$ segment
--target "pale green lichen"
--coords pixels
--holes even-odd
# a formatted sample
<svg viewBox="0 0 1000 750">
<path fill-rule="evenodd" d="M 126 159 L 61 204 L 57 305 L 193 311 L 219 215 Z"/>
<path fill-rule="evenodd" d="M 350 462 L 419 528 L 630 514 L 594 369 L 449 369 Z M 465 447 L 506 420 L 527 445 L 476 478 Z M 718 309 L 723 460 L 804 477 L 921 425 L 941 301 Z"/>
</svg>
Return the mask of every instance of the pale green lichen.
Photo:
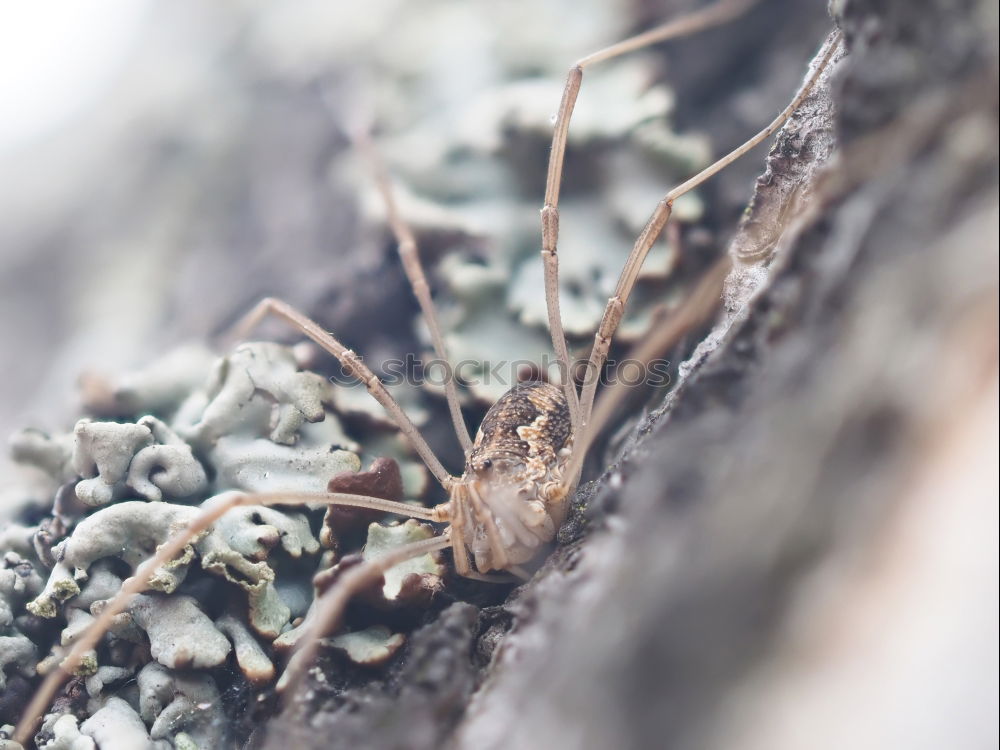
<svg viewBox="0 0 1000 750">
<path fill-rule="evenodd" d="M 209 454 L 210 461 L 216 469 L 216 487 L 254 492 L 323 492 L 328 478 L 338 473 L 360 470 L 361 462 L 354 453 L 341 450 L 330 450 L 330 445 L 289 447 L 275 444 L 264 438 L 251 438 L 243 436 L 227 436 L 216 440 Z"/>
<path fill-rule="evenodd" d="M 0 725 L 0 750 L 24 750 L 23 746 L 18 742 L 11 739 L 15 730 L 14 726 L 9 724 Z"/>
<path fill-rule="evenodd" d="M 152 431 L 146 425 L 109 422 L 95 422 L 89 419 L 81 419 L 74 429 L 74 444 L 73 463 L 77 474 L 84 478 L 76 484 L 76 496 L 87 505 L 94 506 L 104 505 L 121 496 L 129 466 L 136 453 L 153 442 Z"/>
<path fill-rule="evenodd" d="M 300 370 L 290 350 L 273 344 L 248 344 L 211 365 L 195 355 L 180 358 L 186 386 L 174 389 L 153 367 L 135 377 L 111 381 L 90 376 L 88 395 L 100 415 L 121 417 L 122 421 L 79 420 L 71 436 L 24 432 L 15 441 L 15 454 L 49 474 L 53 489 L 68 482 L 88 510 L 64 501 L 65 516 L 48 528 L 7 525 L 0 532 L 4 563 L 0 568 L 0 655 L 3 670 L 31 678 L 38 655 L 33 643 L 12 628 L 20 612 L 65 620 L 58 644 L 37 666 L 46 673 L 54 668 L 122 585 L 120 560 L 132 573 L 175 533 L 235 490 L 325 491 L 330 477 L 360 469 L 358 455 L 342 448 L 355 446 L 331 411 L 332 386 L 318 375 Z M 85 655 L 73 673 L 84 678 L 94 713 L 74 737 L 68 721 L 47 731 L 48 742 L 119 742 L 118 735 L 152 746 L 216 747 L 221 739 L 218 693 L 214 680 L 197 672 L 222 665 L 232 657 L 251 684 L 263 685 L 275 677 L 270 643 L 309 607 L 311 571 L 322 549 L 311 528 L 310 509 L 291 511 L 269 506 L 242 506 L 224 516 L 153 573 L 148 592 L 134 598 L 124 613 L 117 615 L 101 645 Z M 153 665 L 164 671 L 169 694 L 155 711 L 143 710 L 141 718 L 113 696 L 129 696 L 128 681 L 138 673 L 148 683 Z M 202 611 L 201 598 L 243 593 L 244 615 L 228 614 L 214 622 Z M 282 563 L 297 576 L 277 588 L 274 563 Z M 154 661 L 144 666 L 134 645 L 146 645 Z M 129 412 L 131 408 L 156 405 L 158 415 Z M 193 670 L 181 678 L 166 667 Z"/>
<path fill-rule="evenodd" d="M 331 384 L 318 374 L 300 370 L 293 354 L 286 346 L 259 342 L 240 346 L 216 364 L 204 394 L 196 394 L 194 398 L 206 401 L 196 421 L 182 429 L 185 437 L 201 445 L 212 444 L 223 436 L 242 435 L 265 435 L 273 444 L 292 445 L 297 442 L 299 430 L 305 422 L 319 422 L 326 416 L 325 406 L 331 403 Z"/>
<path fill-rule="evenodd" d="M 54 549 L 64 565 L 73 566 L 77 576 L 85 575 L 91 564 L 100 559 L 116 557 L 127 563 L 133 571 L 173 534 L 185 527 L 199 511 L 195 507 L 165 503 L 148 503 L 140 501 L 128 501 L 114 504 L 97 511 L 80 522 L 71 536 Z M 174 590 L 184 578 L 193 555 L 190 544 L 173 560 L 157 569 L 150 584 L 152 588 L 169 593 Z"/>
<path fill-rule="evenodd" d="M 83 633 L 95 619 L 94 615 L 88 611 L 74 607 L 68 607 L 66 611 L 66 616 L 67 624 L 60 634 L 60 645 L 64 646 L 71 646 Z"/>
<path fill-rule="evenodd" d="M 201 387 L 218 357 L 202 345 L 188 344 L 169 351 L 146 367 L 109 376 L 91 372 L 81 375 L 81 400 L 89 412 L 102 417 L 119 417 L 138 414 L 172 415 L 191 392 Z"/>
<path fill-rule="evenodd" d="M 495 278 L 490 293 L 507 328 L 497 339 L 516 359 L 519 340 L 538 343 L 529 356 L 547 351 L 547 337 L 538 322 L 538 288 L 526 283 L 529 299 L 514 299 L 515 283 L 538 258 L 540 193 L 537 187 L 544 165 L 526 145 L 548 140 L 568 61 L 627 33 L 635 22 L 620 1 L 589 6 L 583 14 L 564 1 L 548 6 L 518 1 L 483 5 L 490 19 L 487 29 L 468 29 L 471 14 L 450 3 L 433 3 L 433 8 L 383 3 L 348 15 L 338 24 L 303 22 L 295 3 L 273 9 L 264 17 L 239 15 L 248 59 L 284 80 L 313 79 L 333 61 L 353 61 L 367 46 L 388 80 L 374 90 L 387 159 L 400 179 L 400 195 L 416 198 L 428 211 L 402 211 L 420 233 L 432 285 L 442 281 L 462 295 L 467 280 L 447 279 L 435 261 L 457 250 L 473 265 L 483 260 Z M 180 456 L 152 427 L 153 442 L 125 456 L 110 455 L 101 472 L 95 456 L 93 475 L 78 476 L 64 436 L 25 438 L 21 456 L 46 470 L 52 487 L 85 479 L 81 494 L 90 501 L 180 500 L 194 508 L 208 495 L 233 490 L 323 490 L 330 476 L 361 466 L 349 452 L 330 452 L 330 447 L 358 448 L 329 409 L 329 383 L 300 371 L 288 350 L 251 345 L 221 360 L 198 347 L 164 356 L 136 373 L 84 379 L 84 402 L 90 417 L 149 426 L 143 418 L 152 413 L 178 435 L 191 452 Z M 215 550 L 203 539 L 157 576 L 156 585 L 166 591 L 181 585 L 200 600 L 230 597 L 241 622 L 246 599 L 260 631 L 278 627 L 277 601 L 301 617 L 311 597 L 309 579 L 320 556 L 303 546 L 298 561 L 284 538 L 275 543 L 274 531 L 283 525 L 267 520 L 265 530 L 243 525 Z M 573 162 L 591 171 L 622 142 L 633 140 L 655 170 L 658 192 L 673 184 L 667 168 L 680 152 L 669 123 L 670 95 L 663 86 L 651 85 L 655 65 L 638 55 L 631 60 L 597 67 L 590 73 L 570 135 Z M 601 180 L 618 186 L 597 200 L 607 202 L 617 231 L 614 254 L 631 244 L 637 211 L 650 209 L 655 199 L 623 189 L 641 176 L 643 188 L 654 183 L 625 162 L 610 161 Z M 461 356 L 496 358 L 485 325 L 488 311 L 471 308 L 472 294 L 457 299 Z M 412 113 L 415 99 L 425 106 L 429 75 L 445 60 L 463 59 L 459 98 Z M 60 615 L 99 609 L 107 591 L 89 590 L 105 560 L 97 557 L 82 565 L 91 581 L 78 580 L 84 591 L 64 602 L 52 599 Z M 581 253 L 581 267 L 573 267 L 573 237 L 567 216 L 563 260 L 568 285 L 585 278 L 594 253 Z M 577 331 L 595 308 L 590 297 L 607 294 L 595 285 L 573 303 L 568 326 Z M 387 431 L 362 442 L 367 455 L 405 455 Z M 413 462 L 402 466 L 408 497 L 419 496 L 427 484 L 425 469 Z M 122 552 L 108 552 L 121 576 L 135 569 L 135 542 L 119 536 Z M 170 468 L 190 463 L 196 457 L 212 485 L 204 492 Z M 11 618 L 23 615 L 25 602 L 38 597 L 42 587 L 6 599 Z M 68 532 L 82 546 L 81 521 L 87 515 L 68 503 Z M 174 728 L 173 743 L 197 742 L 204 749 L 215 746 L 187 730 Z M 110 637 L 98 646 L 104 668 L 121 655 Z M 153 532 L 138 543 L 143 558 L 164 538 Z M 158 745 L 135 725 L 130 746 Z M 455 23 L 462 32 L 440 37 L 441 20 Z M 203 551 L 221 565 L 221 571 L 202 569 Z M 430 38 L 440 48 L 435 56 L 420 55 Z M 52 564 L 31 559 L 44 580 Z M 106 701 L 101 721 L 123 706 Z M 528 72 L 531 80 L 509 86 L 510 77 Z M 142 714 L 148 726 L 158 719 L 159 712 Z M 323 4 L 308 3 L 313 21 Z M 525 8 L 531 9 L 533 24 L 523 24 Z M 367 174 L 350 185 L 372 185 Z M 385 423 L 381 413 L 371 410 L 372 421 Z M 156 461 L 169 465 L 157 478 Z M 389 42 L 372 44 L 375 32 Z M 89 727 L 101 732 L 102 723 L 92 720 Z M 634 302 L 646 306 L 639 289 Z M 248 570 L 256 576 L 234 581 Z"/>
<path fill-rule="evenodd" d="M 182 746 L 193 746 L 206 750 L 223 746 L 226 735 L 218 689 L 213 679 L 207 675 L 174 671 L 152 662 L 144 667 L 138 676 L 140 717 L 151 726 L 149 734 L 153 740 L 172 740 L 176 744 L 178 736 L 184 735 L 181 739 Z"/>
<path fill-rule="evenodd" d="M 384 575 L 383 596 L 391 602 L 399 597 L 408 578 L 416 575 L 419 579 L 421 588 L 428 590 L 437 590 L 441 585 L 441 580 L 445 570 L 438 551 L 407 560 L 389 569 Z M 430 538 L 436 533 L 432 527 L 409 518 L 406 522 L 391 525 L 371 524 L 368 530 L 367 542 L 363 552 L 363 559 L 368 560 L 378 558 L 393 548 Z"/>
<path fill-rule="evenodd" d="M 95 604 L 110 598 L 116 594 L 122 585 L 122 579 L 112 571 L 110 560 L 101 560 L 89 568 L 86 580 L 81 587 L 81 591 L 70 603 L 69 608 L 78 608 L 90 611 Z"/>
<path fill-rule="evenodd" d="M 48 619 L 55 617 L 58 613 L 58 604 L 80 593 L 80 588 L 69 568 L 58 562 L 53 568 L 43 591 L 33 600 L 27 603 L 26 607 L 27 611 L 36 616 Z"/>
<path fill-rule="evenodd" d="M 242 622 L 231 614 L 226 614 L 215 621 L 215 626 L 230 639 L 233 645 L 238 665 L 250 682 L 256 685 L 261 685 L 271 681 L 275 675 L 275 668 L 272 662 L 256 639 Z"/>
<path fill-rule="evenodd" d="M 263 586 L 248 592 L 249 611 L 248 616 L 250 624 L 257 633 L 265 637 L 276 638 L 289 623 L 291 613 L 290 609 L 284 602 L 271 581 L 267 581 Z"/>
<path fill-rule="evenodd" d="M 129 703 L 119 697 L 111 696 L 105 701 L 103 706 L 91 715 L 79 728 L 82 733 L 93 738 L 102 750 L 136 750 L 136 748 L 156 748 L 143 721 Z"/>
<path fill-rule="evenodd" d="M 19 656 L 29 644 L 33 650 L 35 645 L 15 627 L 15 616 L 21 613 L 26 601 L 41 594 L 45 585 L 34 564 L 21 553 L 30 554 L 31 550 L 26 540 L 29 530 L 25 527 L 13 524 L 1 534 L 7 547 L 0 564 L 0 635 L 10 639 L 0 650 L 0 690 L 6 682 L 3 672 L 9 664 L 17 664 L 20 672 L 24 673 L 24 667 Z"/>
<path fill-rule="evenodd" d="M 148 635 L 151 655 L 160 663 L 170 668 L 187 669 L 200 669 L 218 666 L 224 662 L 231 649 L 230 641 L 218 630 L 192 597 L 175 594 L 171 596 L 142 594 L 134 597 L 128 608 L 128 612 L 136 623 Z"/>
<path fill-rule="evenodd" d="M 383 576 L 382 597 L 382 608 L 425 602 L 442 588 L 445 569 L 438 551 L 408 560 L 389 569 Z M 374 559 L 399 546 L 430 538 L 435 532 L 431 526 L 410 519 L 404 522 L 387 525 L 372 523 L 368 527 L 366 544 L 362 553 L 363 560 Z M 375 664 L 381 657 L 376 654 L 379 642 L 386 650 L 384 654 L 387 659 L 403 642 L 387 631 L 376 630 L 368 633 L 344 633 L 327 642 L 346 652 L 350 658 L 360 664 Z M 273 641 L 273 645 L 278 651 L 287 652 L 296 647 L 302 636 L 308 631 L 309 618 L 315 608 L 311 606 L 301 623 L 285 631 Z M 336 576 L 338 568 L 334 568 L 326 574 Z M 342 637 L 347 640 L 335 640 Z"/>
<path fill-rule="evenodd" d="M 169 427 L 154 417 L 148 416 L 139 420 L 139 424 L 149 426 L 158 442 L 139 451 L 133 458 L 128 469 L 127 486 L 139 495 L 153 501 L 188 498 L 204 492 L 207 487 L 207 476 L 200 462 L 196 459 L 190 446 L 182 442 Z"/>
<path fill-rule="evenodd" d="M 443 326 L 452 362 L 538 362 L 543 354 L 551 360 L 542 269 L 538 254 L 541 238 L 540 193 L 523 189 L 525 183 L 540 185 L 544 177 L 536 156 L 550 140 L 553 111 L 563 92 L 567 59 L 572 59 L 566 47 L 546 43 L 520 55 L 513 80 L 502 78 L 503 64 L 486 68 L 500 79 L 474 87 L 475 94 L 442 104 L 382 136 L 380 146 L 393 168 L 399 211 L 416 230 L 430 274 L 444 281 L 448 292 L 441 295 Z M 634 55 L 591 69 L 568 131 L 571 169 L 594 184 L 591 190 L 565 190 L 560 203 L 560 290 L 562 321 L 573 345 L 587 345 L 612 293 L 624 262 L 649 215 L 667 190 L 711 162 L 712 154 L 706 137 L 698 133 L 678 134 L 672 124 L 673 93 L 658 81 L 656 57 Z M 670 303 L 673 268 L 681 249 L 670 235 L 652 247 L 618 333 L 619 342 L 635 341 L 648 331 L 662 305 Z M 469 371 L 472 394 L 489 404 L 514 383 L 514 373 L 488 383 L 474 365 Z M 699 197 L 688 193 L 674 204 L 675 227 L 698 220 L 704 211 Z M 373 187 L 362 204 L 372 220 L 384 222 L 384 209 Z M 356 172 L 342 167 L 340 175 L 354 186 L 361 182 Z M 406 91 L 395 89 L 391 100 L 406 99 Z M 615 38 L 605 23 L 601 41 Z M 510 36 L 520 38 L 525 30 L 512 27 Z M 511 13 L 518 4 L 502 4 Z"/>
<path fill-rule="evenodd" d="M 52 734 L 52 739 L 39 745 L 39 750 L 96 750 L 94 738 L 80 732 L 77 718 L 71 714 L 63 714 L 45 728 Z"/>
<path fill-rule="evenodd" d="M 28 428 L 15 433 L 10 440 L 11 457 L 19 463 L 36 467 L 46 474 L 52 477 L 58 485 L 75 480 L 78 476 L 73 464 L 73 448 L 75 440 L 72 434 L 64 434 L 51 436 L 39 430 Z"/>
<path fill-rule="evenodd" d="M 405 635 L 394 633 L 384 626 L 373 626 L 363 630 L 345 633 L 326 639 L 325 643 L 335 649 L 343 651 L 353 661 L 358 664 L 368 666 L 376 666 L 384 663 L 394 655 L 405 642 Z"/>
<path fill-rule="evenodd" d="M 339 414 L 356 415 L 363 415 L 374 423 L 390 428 L 395 428 L 395 425 L 382 406 L 372 398 L 366 387 L 359 383 L 338 386 L 332 393 L 333 402 Z M 430 415 L 419 389 L 409 382 L 389 383 L 386 388 L 395 401 L 399 404 L 413 423 L 419 427 L 425 425 Z"/>
<path fill-rule="evenodd" d="M 99 666 L 98 658 L 96 652 L 92 650 L 87 652 L 82 656 L 77 665 L 72 671 L 72 674 L 79 677 L 88 677 L 97 673 Z"/>
<path fill-rule="evenodd" d="M 25 636 L 13 628 L 8 628 L 9 635 L 0 635 L 0 691 L 4 690 L 6 686 L 7 672 L 12 669 L 23 676 L 28 677 L 33 676 L 35 672 L 35 662 L 37 658 L 37 650 L 34 644 Z"/>
<path fill-rule="evenodd" d="M 119 683 L 132 677 L 135 671 L 132 667 L 112 666 L 100 666 L 94 674 L 88 677 L 85 681 L 85 686 L 90 697 L 96 698 L 103 692 L 106 686 L 115 683 Z"/>
<path fill-rule="evenodd" d="M 230 510 L 214 526 L 215 532 L 224 539 L 231 549 L 250 559 L 264 560 L 275 546 L 279 545 L 291 558 L 298 558 L 305 554 L 316 554 L 319 550 L 319 542 L 312 534 L 308 517 L 303 513 L 281 511 L 265 506 L 247 506 Z"/>
</svg>

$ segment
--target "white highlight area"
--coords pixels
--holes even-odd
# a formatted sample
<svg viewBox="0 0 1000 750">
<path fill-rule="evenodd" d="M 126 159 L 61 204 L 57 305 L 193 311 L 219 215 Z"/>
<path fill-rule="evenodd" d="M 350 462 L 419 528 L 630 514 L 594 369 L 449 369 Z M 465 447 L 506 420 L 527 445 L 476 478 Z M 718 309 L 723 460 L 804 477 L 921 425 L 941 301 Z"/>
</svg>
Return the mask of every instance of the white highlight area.
<svg viewBox="0 0 1000 750">
<path fill-rule="evenodd" d="M 62 0 L 32 0 L 28 2 L 6 2 L 0 5 L 0 150 L 7 150 L 46 135 L 79 111 L 111 83 L 130 46 L 148 5 L 148 0 L 89 0 L 85 3 Z"/>
</svg>

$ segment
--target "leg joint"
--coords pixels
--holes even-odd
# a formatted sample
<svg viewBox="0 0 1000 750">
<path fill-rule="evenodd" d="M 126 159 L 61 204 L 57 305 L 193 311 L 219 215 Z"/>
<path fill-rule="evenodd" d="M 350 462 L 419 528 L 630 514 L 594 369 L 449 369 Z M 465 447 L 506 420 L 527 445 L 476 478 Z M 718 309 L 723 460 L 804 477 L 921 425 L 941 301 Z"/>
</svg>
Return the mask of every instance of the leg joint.
<svg viewBox="0 0 1000 750">
<path fill-rule="evenodd" d="M 550 204 L 546 204 L 541 210 L 541 214 L 543 233 L 558 233 L 559 225 L 559 213 L 558 208 Z"/>
<path fill-rule="evenodd" d="M 621 297 L 618 295 L 609 298 L 606 308 L 606 317 L 620 319 L 624 311 L 624 306 Z"/>
</svg>

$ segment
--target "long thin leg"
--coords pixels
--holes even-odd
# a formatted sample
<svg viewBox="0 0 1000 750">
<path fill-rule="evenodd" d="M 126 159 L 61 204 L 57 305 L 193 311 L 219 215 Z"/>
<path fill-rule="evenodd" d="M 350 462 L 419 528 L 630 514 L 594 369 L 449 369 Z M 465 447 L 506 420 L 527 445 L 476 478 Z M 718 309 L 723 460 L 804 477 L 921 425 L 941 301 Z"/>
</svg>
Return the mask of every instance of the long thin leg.
<svg viewBox="0 0 1000 750">
<path fill-rule="evenodd" d="M 555 122 L 547 176 L 544 204 L 541 212 L 542 226 L 542 253 L 545 275 L 545 289 L 548 320 L 554 351 L 562 369 L 563 383 L 574 434 L 586 419 L 586 411 L 582 409 L 570 368 L 569 354 L 562 325 L 559 301 L 558 264 L 557 248 L 559 225 L 558 205 L 569 124 L 581 86 L 585 67 L 665 40 L 693 33 L 727 21 L 738 16 L 758 0 L 722 0 L 703 9 L 623 41 L 580 59 L 570 69 Z"/>
<path fill-rule="evenodd" d="M 384 385 L 353 350 L 349 349 L 312 320 L 283 301 L 273 298 L 265 298 L 235 325 L 230 336 L 238 340 L 245 339 L 251 330 L 266 316 L 273 315 L 285 321 L 338 359 L 349 375 L 362 381 L 370 393 L 386 410 L 402 433 L 406 436 L 425 464 L 446 490 L 457 480 L 448 473 L 416 427 L 388 392 Z"/>
<path fill-rule="evenodd" d="M 298 642 L 302 645 L 296 649 L 277 685 L 277 690 L 293 695 L 308 666 L 314 662 L 320 639 L 335 628 L 347 604 L 356 593 L 373 584 L 389 569 L 402 562 L 451 545 L 450 535 L 446 532 L 438 536 L 400 546 L 375 559 L 367 561 L 347 570 L 319 600 L 309 619 L 311 620 Z"/>
<path fill-rule="evenodd" d="M 465 529 L 467 520 L 465 503 L 456 498 L 457 493 L 452 496 L 450 503 L 451 509 L 450 533 L 452 538 L 453 558 L 456 572 L 459 576 L 468 577 L 472 571 L 468 550 L 465 544 Z"/>
<path fill-rule="evenodd" d="M 637 240 L 625 264 L 614 294 L 608 301 L 605 312 L 598 328 L 588 365 L 586 379 L 580 399 L 583 424 L 588 424 L 601 369 L 612 338 L 623 315 L 626 303 L 648 252 L 662 231 L 670 217 L 674 200 L 693 189 L 743 155 L 773 134 L 803 102 L 840 46 L 839 35 L 829 42 L 824 56 L 790 103 L 771 123 L 749 140 L 699 173 L 673 189 L 659 202 Z"/>
<path fill-rule="evenodd" d="M 139 566 L 134 575 L 124 581 L 118 592 L 105 606 L 74 644 L 59 666 L 48 675 L 35 693 L 15 731 L 14 738 L 25 746 L 58 689 L 79 665 L 85 654 L 94 648 L 112 624 L 115 617 L 124 611 L 133 597 L 147 589 L 151 578 L 158 569 L 178 556 L 183 549 L 231 509 L 242 506 L 318 503 L 366 508 L 434 521 L 443 520 L 435 509 L 364 496 L 338 493 L 264 493 L 256 494 L 234 493 L 221 501 L 203 510 L 183 529 L 174 534 L 163 544 L 158 547 L 154 555 Z"/>
<path fill-rule="evenodd" d="M 384 165 L 366 132 L 356 137 L 356 142 L 371 163 L 377 185 L 386 207 L 388 221 L 397 242 L 397 248 L 405 272 L 420 306 L 429 330 L 436 355 L 440 359 L 448 363 L 447 352 L 436 311 L 422 266 L 415 237 L 410 227 L 401 217 L 393 193 L 390 180 Z M 472 447 L 472 441 L 462 413 L 454 377 L 449 374 L 444 383 L 445 395 L 459 442 L 467 456 Z"/>
<path fill-rule="evenodd" d="M 731 259 L 725 255 L 703 276 L 696 286 L 669 318 L 628 355 L 628 361 L 635 361 L 645 365 L 675 344 L 688 331 L 703 322 L 717 309 L 722 296 L 723 284 L 731 266 Z M 574 452 L 563 474 L 570 486 L 575 486 L 591 443 L 619 408 L 631 387 L 621 380 L 603 392 L 592 415 L 574 446 Z"/>
</svg>

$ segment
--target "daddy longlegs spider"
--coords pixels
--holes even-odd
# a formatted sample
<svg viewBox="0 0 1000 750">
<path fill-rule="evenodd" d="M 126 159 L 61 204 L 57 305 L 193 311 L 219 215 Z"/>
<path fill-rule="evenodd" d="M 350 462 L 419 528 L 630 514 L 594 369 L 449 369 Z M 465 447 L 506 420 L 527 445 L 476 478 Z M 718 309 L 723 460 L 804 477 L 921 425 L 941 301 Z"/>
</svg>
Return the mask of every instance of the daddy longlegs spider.
<svg viewBox="0 0 1000 750">
<path fill-rule="evenodd" d="M 754 137 L 663 196 L 634 244 L 596 332 L 581 390 L 570 376 L 570 358 L 560 316 L 558 270 L 559 197 L 569 124 L 587 67 L 656 43 L 703 30 L 737 17 L 757 0 L 721 0 L 703 9 L 582 58 L 570 68 L 554 125 L 541 220 L 546 303 L 552 344 L 563 377 L 559 385 L 538 381 L 517 384 L 488 410 L 474 440 L 467 430 L 454 381 L 445 386 L 447 403 L 466 462 L 462 476 L 449 475 L 420 432 L 361 358 L 313 321 L 283 301 L 269 298 L 258 303 L 234 329 L 242 337 L 269 315 L 283 320 L 338 359 L 347 372 L 360 380 L 383 407 L 447 494 L 448 500 L 430 508 L 366 496 L 338 493 L 233 493 L 200 513 L 187 527 L 170 537 L 124 584 L 39 687 L 15 731 L 14 739 L 26 745 L 59 687 L 100 640 L 134 595 L 146 589 L 154 572 L 177 555 L 226 512 L 239 506 L 323 503 L 364 508 L 447 525 L 439 535 L 396 548 L 378 558 L 348 568 L 315 603 L 306 619 L 304 633 L 277 686 L 289 695 L 315 657 L 320 637 L 335 628 L 349 599 L 402 561 L 450 546 L 458 575 L 493 581 L 492 570 L 526 577 L 524 568 L 556 534 L 577 485 L 587 451 L 623 399 L 625 386 L 609 389 L 594 408 L 600 372 L 645 257 L 668 223 L 674 202 L 773 134 L 807 97 L 839 45 L 833 42 L 788 106 Z M 424 316 L 437 358 L 447 360 L 446 348 L 414 235 L 397 209 L 387 174 L 364 134 L 357 139 L 373 165 L 402 264 Z M 668 321 L 646 340 L 634 358 L 646 362 L 715 310 L 729 263 L 721 260 L 708 272 Z"/>
</svg>

